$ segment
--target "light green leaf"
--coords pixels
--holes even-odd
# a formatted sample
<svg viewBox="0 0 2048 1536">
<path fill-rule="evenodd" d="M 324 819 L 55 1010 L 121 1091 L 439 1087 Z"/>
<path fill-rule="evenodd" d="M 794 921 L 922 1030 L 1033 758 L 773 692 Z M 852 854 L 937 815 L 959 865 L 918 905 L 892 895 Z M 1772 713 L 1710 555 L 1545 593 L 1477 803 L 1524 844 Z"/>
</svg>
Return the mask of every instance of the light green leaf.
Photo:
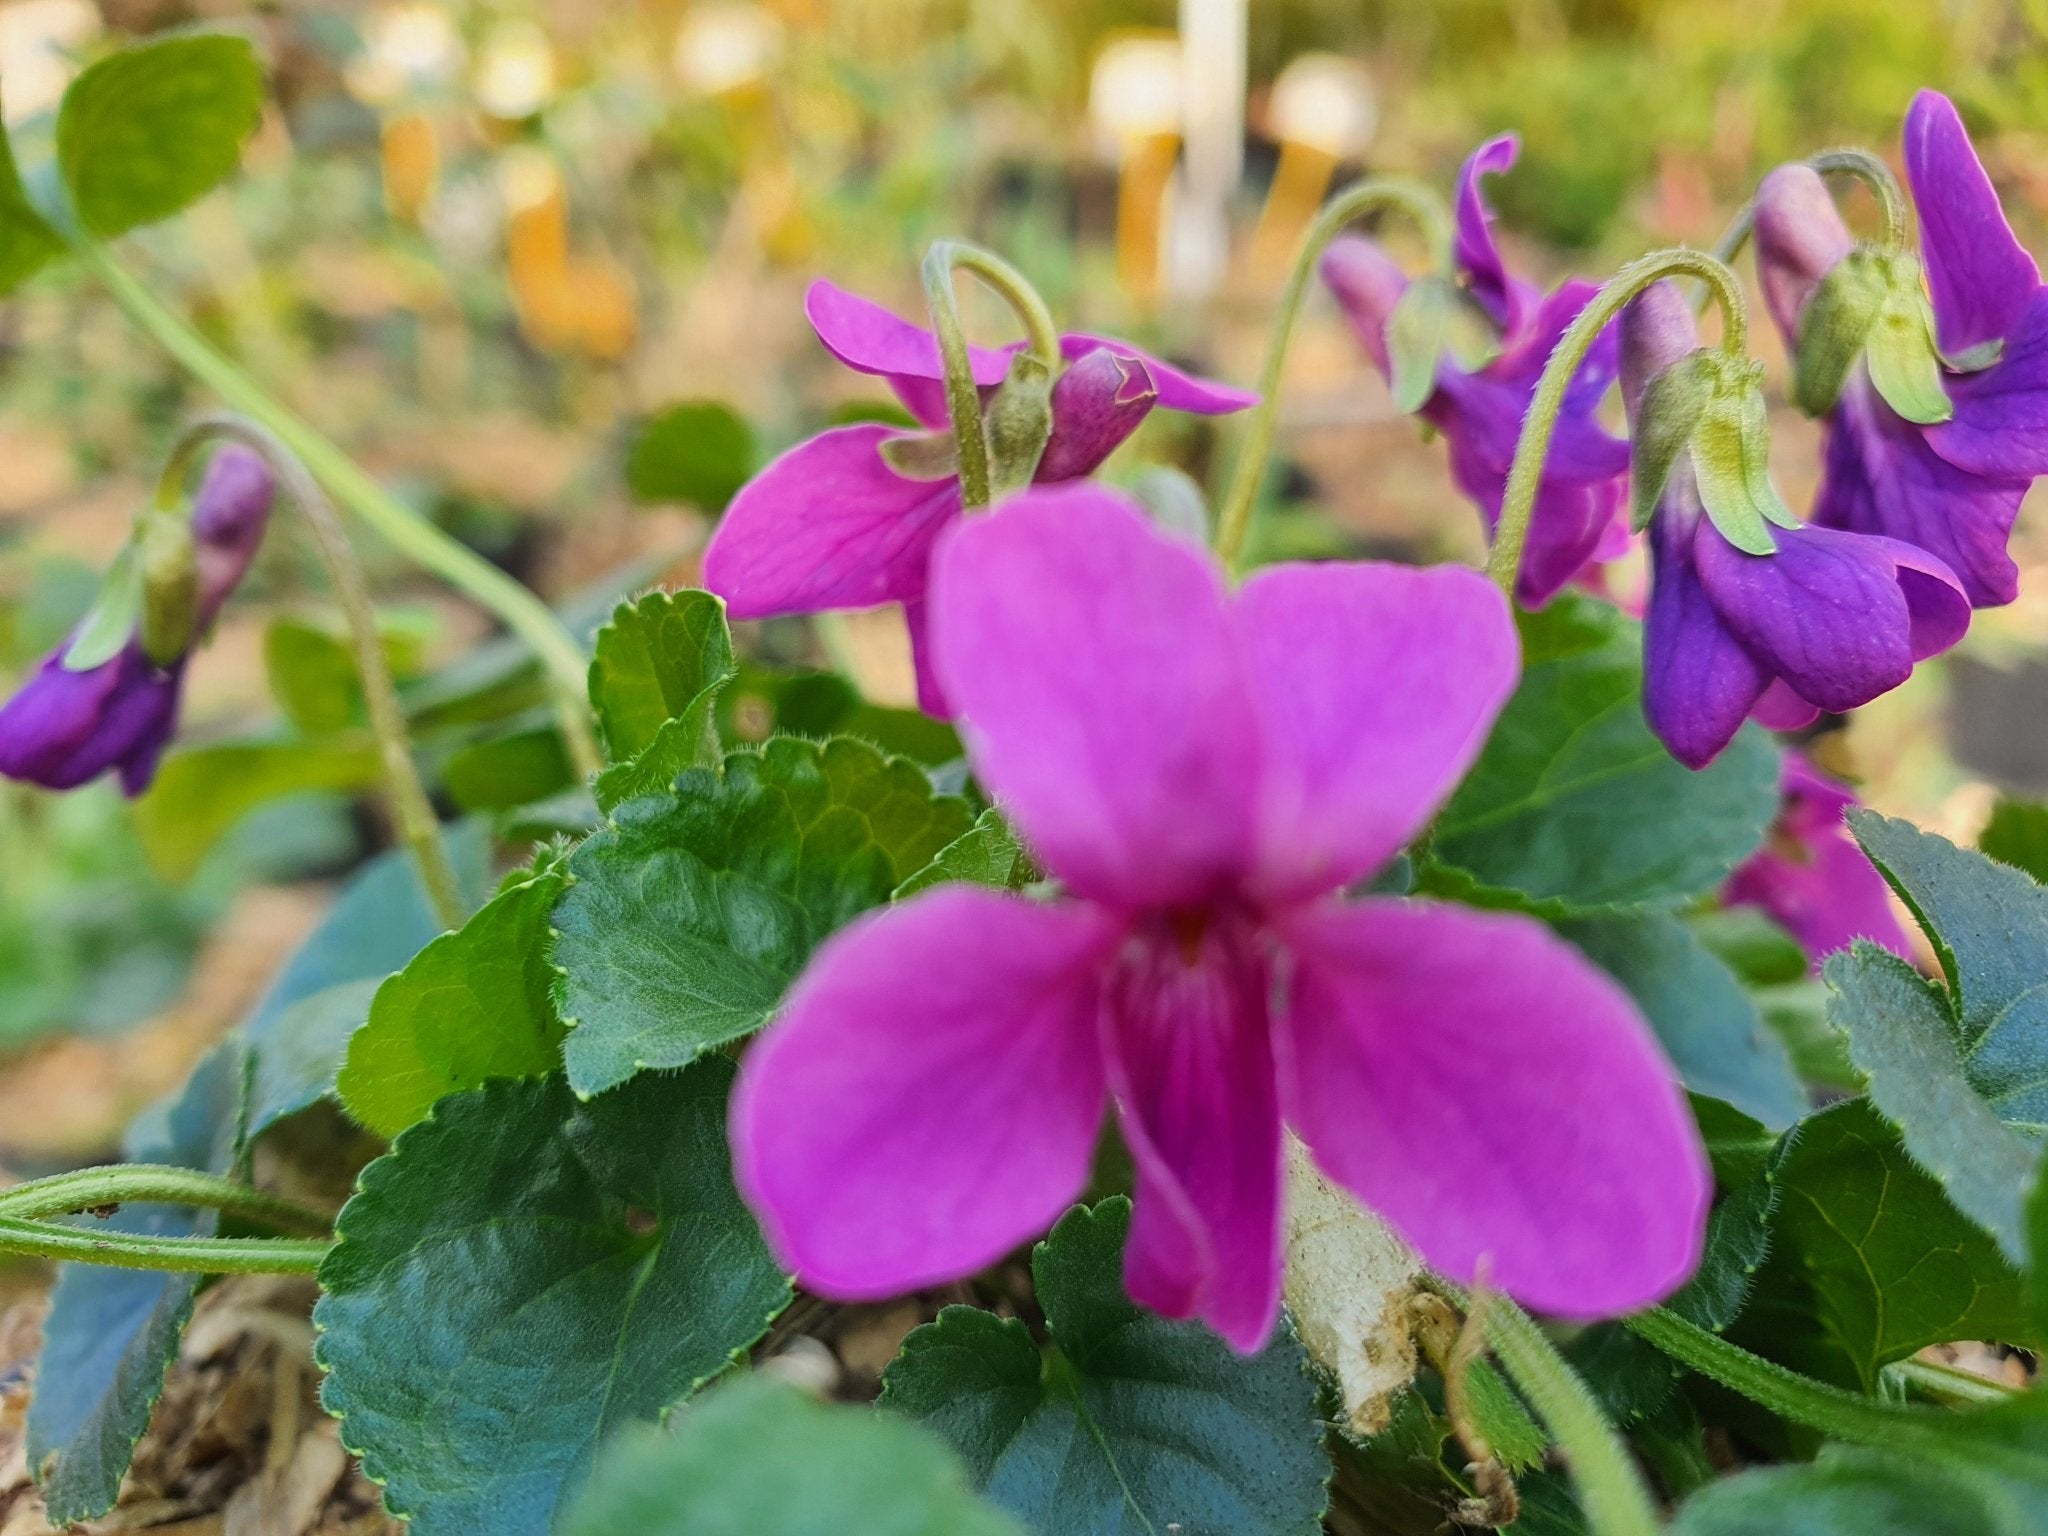
<svg viewBox="0 0 2048 1536">
<path fill-rule="evenodd" d="M 892 899 L 898 901 L 940 884 L 962 882 L 1009 890 L 1020 889 L 1038 877 L 1036 867 L 998 808 L 985 809 L 966 832 L 940 850 L 930 863 L 910 876 L 894 891 Z"/>
<path fill-rule="evenodd" d="M 970 826 L 966 803 L 937 793 L 917 766 L 845 737 L 822 743 L 777 737 L 758 752 L 729 755 L 722 774 L 698 767 L 683 773 L 673 795 L 638 799 L 617 808 L 611 828 L 590 838 L 570 859 L 573 883 L 555 910 L 559 1010 L 571 1027 L 564 1051 L 570 1080 L 580 1094 L 598 1093 L 643 1069 L 680 1066 L 759 1027 L 819 942 L 860 912 L 879 904 Z"/>
<path fill-rule="evenodd" d="M 363 693 L 353 650 L 345 637 L 326 624 L 289 616 L 274 620 L 264 634 L 264 661 L 270 688 L 287 719 L 303 734 L 321 735 L 364 723 Z M 403 677 L 418 668 L 426 636 L 421 626 L 396 621 L 379 626 L 384 658 L 395 676 Z"/>
<path fill-rule="evenodd" d="M 340 1239 L 322 1266 L 316 1357 L 328 1373 L 322 1401 L 342 1422 L 342 1437 L 419 1536 L 547 1536 L 563 1501 L 584 1479 L 599 1440 L 632 1423 L 649 1422 L 722 1370 L 762 1334 L 791 1293 L 732 1183 L 723 1116 L 733 1068 L 714 1059 L 679 1074 L 649 1075 L 586 1104 L 559 1079 L 497 1081 L 444 1099 L 363 1174 L 337 1225 Z"/>
<path fill-rule="evenodd" d="M 600 774 L 594 790 L 600 807 L 607 810 L 636 795 L 665 792 L 683 770 L 695 766 L 715 766 L 720 752 L 714 714 L 717 693 L 737 672 L 722 600 L 705 591 L 651 592 L 632 604 L 622 604 L 599 635 L 588 687 L 613 766 Z"/>
<path fill-rule="evenodd" d="M 66 248 L 64 238 L 54 230 L 33 203 L 24 185 L 9 136 L 0 132 L 0 295 L 8 294 Z"/>
<path fill-rule="evenodd" d="M 881 1405 L 934 1428 L 962 1454 L 977 1488 L 1041 1536 L 1107 1536 L 1111 1533 L 1177 1530 L 1181 1536 L 1312 1536 L 1319 1531 L 1329 1468 L 1303 1351 L 1287 1330 L 1255 1358 L 1242 1358 L 1200 1324 L 1172 1322 L 1140 1310 L 1124 1293 L 1120 1260 L 1130 1222 L 1130 1203 L 1120 1197 L 1070 1212 L 1034 1251 L 1033 1270 L 1052 1345 L 1044 1354 L 1022 1322 L 957 1305 L 911 1334 L 885 1375 Z"/>
<path fill-rule="evenodd" d="M 658 413 L 641 428 L 629 456 L 626 479 L 634 497 L 643 501 L 680 501 L 692 504 L 708 515 L 719 514 L 758 466 L 758 451 L 752 427 L 728 405 L 708 400 L 677 403 Z"/>
<path fill-rule="evenodd" d="M 1994 1490 L 1957 1469 L 1865 1450 L 1835 1451 L 1817 1463 L 1757 1468 L 1709 1485 L 1686 1502 L 1668 1536 L 2032 1536 L 2038 1526 L 2007 1507 Z"/>
<path fill-rule="evenodd" d="M 175 751 L 166 758 L 151 789 L 135 805 L 136 830 L 153 867 L 169 880 L 188 879 L 223 835 L 248 812 L 273 799 L 308 792 L 357 793 L 379 782 L 380 764 L 376 745 L 365 737 L 347 735 L 316 742 L 239 742 Z"/>
<path fill-rule="evenodd" d="M 246 38 L 216 33 L 190 33 L 137 44 L 93 63 L 69 86 L 59 112 L 56 133 L 57 160 L 79 225 L 91 235 L 109 238 L 176 213 L 215 187 L 237 168 L 243 143 L 259 124 L 263 98 L 262 68 Z"/>
<path fill-rule="evenodd" d="M 1646 386 L 1631 434 L 1632 528 L 1639 533 L 1648 526 L 1682 452 L 1687 448 L 1713 394 L 1717 370 L 1712 356 L 1704 349 L 1696 349 L 1654 376 Z"/>
<path fill-rule="evenodd" d="M 561 1526 L 561 1536 L 1020 1536 L 1020 1528 L 970 1492 L 958 1462 L 937 1439 L 904 1422 L 856 1406 L 819 1404 L 792 1387 L 756 1376 L 721 1386 L 684 1411 L 669 1431 L 650 1427 L 629 1431 L 601 1455 L 588 1485 Z"/>
</svg>

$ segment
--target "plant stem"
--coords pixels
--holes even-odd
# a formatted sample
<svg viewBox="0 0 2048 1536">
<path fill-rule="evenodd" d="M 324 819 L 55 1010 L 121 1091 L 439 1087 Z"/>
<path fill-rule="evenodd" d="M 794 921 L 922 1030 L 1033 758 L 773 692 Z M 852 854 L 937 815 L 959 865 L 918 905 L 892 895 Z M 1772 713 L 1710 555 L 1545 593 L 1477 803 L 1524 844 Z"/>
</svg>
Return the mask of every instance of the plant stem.
<svg viewBox="0 0 2048 1536">
<path fill-rule="evenodd" d="M 0 1217 L 0 1252 L 59 1261 L 80 1262 L 112 1267 L 206 1274 L 315 1274 L 333 1242 L 323 1239 L 157 1237 L 108 1231 L 104 1233 L 39 1221 Z"/>
<path fill-rule="evenodd" d="M 1495 1354 L 1529 1402 L 1568 1462 L 1578 1498 L 1593 1536 L 1653 1536 L 1659 1527 L 1655 1503 L 1630 1451 L 1587 1388 L 1531 1318 L 1505 1294 L 1490 1295 L 1486 1309 L 1487 1336 Z M 1432 1275 L 1423 1283 L 1464 1311 L 1472 1304 L 1463 1289 Z"/>
<path fill-rule="evenodd" d="M 928 250 L 921 271 L 929 315 L 945 363 L 945 389 L 958 457 L 963 507 L 971 511 L 989 506 L 992 494 L 988 446 L 978 387 L 973 378 L 971 356 L 961 319 L 954 283 L 955 271 L 969 270 L 1007 301 L 1027 331 L 1027 349 L 1051 370 L 1060 360 L 1060 337 L 1047 305 L 1021 272 L 994 254 L 962 241 L 937 241 Z"/>
<path fill-rule="evenodd" d="M 2023 1394 L 2024 1389 L 1956 1367 L 1915 1358 L 1897 1362 L 1884 1368 L 1885 1374 L 1903 1385 L 1949 1403 L 1979 1405 L 1999 1402 Z"/>
<path fill-rule="evenodd" d="M 170 1165 L 116 1164 L 63 1173 L 0 1190 L 0 1218 L 30 1220 L 130 1203 L 172 1204 L 220 1210 L 291 1231 L 326 1234 L 332 1224 L 318 1212 L 220 1176 Z"/>
<path fill-rule="evenodd" d="M 1568 327 L 1547 360 L 1517 440 L 1486 571 L 1504 593 L 1513 598 L 1545 460 L 1566 393 L 1595 340 L 1631 299 L 1666 277 L 1692 277 L 1706 282 L 1723 312 L 1722 349 L 1733 357 L 1747 352 L 1747 316 L 1739 282 L 1722 260 L 1684 247 L 1650 253 L 1624 267 L 1597 292 Z"/>
<path fill-rule="evenodd" d="M 130 318 L 236 412 L 262 425 L 284 443 L 345 508 L 360 518 L 405 555 L 494 613 L 535 652 L 549 678 L 570 758 L 586 777 L 603 767 L 586 701 L 587 659 L 577 641 L 534 593 L 397 501 L 324 435 L 276 400 L 236 364 L 225 357 L 96 242 L 81 241 L 76 251 Z"/>
<path fill-rule="evenodd" d="M 1904 193 L 1885 161 L 1863 149 L 1845 147 L 1821 152 L 1804 162 L 1820 175 L 1844 174 L 1856 177 L 1872 190 L 1880 205 L 1886 247 L 1894 250 L 1903 248 L 1905 241 Z M 1712 248 L 1712 254 L 1723 263 L 1732 263 L 1750 239 L 1754 231 L 1755 203 L 1753 198 L 1739 210 Z"/>
<path fill-rule="evenodd" d="M 1258 491 L 1275 436 L 1282 378 L 1289 345 L 1317 263 L 1332 240 L 1354 221 L 1371 212 L 1391 209 L 1403 213 L 1422 229 L 1433 270 L 1448 271 L 1453 256 L 1450 219 L 1435 194 L 1423 185 L 1396 178 L 1373 178 L 1350 185 L 1325 204 L 1298 246 L 1270 333 L 1259 382 L 1260 399 L 1249 414 L 1243 442 L 1218 517 L 1215 550 L 1226 566 L 1235 567 L 1242 553 Z"/>
<path fill-rule="evenodd" d="M 444 929 L 460 929 L 468 914 L 435 811 L 416 767 L 402 705 L 390 670 L 367 581 L 331 502 L 297 455 L 271 431 L 245 417 L 221 414 L 203 418 L 187 431 L 174 448 L 165 469 L 159 499 L 182 485 L 191 456 L 208 442 L 224 439 L 238 442 L 262 456 L 310 526 L 334 586 L 351 637 L 372 733 L 378 744 L 386 794 L 397 830 L 416 862 L 425 890 Z"/>
</svg>

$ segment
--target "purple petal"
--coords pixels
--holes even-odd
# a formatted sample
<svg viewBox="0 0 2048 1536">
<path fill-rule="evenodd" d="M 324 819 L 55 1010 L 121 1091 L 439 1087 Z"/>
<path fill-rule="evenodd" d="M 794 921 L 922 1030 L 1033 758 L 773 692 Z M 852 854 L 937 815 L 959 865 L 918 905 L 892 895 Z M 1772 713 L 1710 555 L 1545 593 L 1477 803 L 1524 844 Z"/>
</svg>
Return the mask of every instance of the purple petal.
<svg viewBox="0 0 2048 1536">
<path fill-rule="evenodd" d="M 2041 286 L 2039 267 L 2011 230 L 1989 178 L 1951 101 L 1939 92 L 1924 89 L 1915 96 L 1906 117 L 1904 139 L 1906 170 L 1920 224 L 1922 252 L 1942 350 L 1953 357 L 1983 343 L 2009 337 Z"/>
<path fill-rule="evenodd" d="M 1304 909 L 1286 922 L 1283 940 L 1293 960 L 1282 1046 L 1286 1114 L 1324 1171 L 1389 1221 L 1434 1267 L 1467 1284 L 1486 1261 L 1490 1282 L 1540 1311 L 1578 1320 L 1621 1314 L 1653 1303 L 1685 1281 L 1699 1260 L 1712 1181 L 1685 1100 L 1638 1011 L 1619 987 L 1570 946 L 1531 919 L 1408 902 L 1377 900 Z"/>
<path fill-rule="evenodd" d="M 166 670 L 155 667 L 132 640 L 116 657 L 86 672 L 64 668 L 61 649 L 49 657 L 0 710 L 0 775 L 59 791 L 75 788 L 111 769 L 121 768 L 124 791 L 133 797 L 146 788 L 176 725 L 184 662 Z"/>
<path fill-rule="evenodd" d="M 726 509 L 702 561 L 704 586 L 726 599 L 733 618 L 744 619 L 909 601 L 924 595 L 932 542 L 960 513 L 958 480 L 916 481 L 897 476 L 880 456 L 881 443 L 901 434 L 884 425 L 863 424 L 830 430 L 783 453 L 742 489 Z"/>
<path fill-rule="evenodd" d="M 1750 716 L 1767 730 L 1785 732 L 1801 730 L 1815 721 L 1821 712 L 1817 707 L 1802 697 L 1782 679 L 1775 679 L 1770 683 L 1751 710 Z"/>
<path fill-rule="evenodd" d="M 1698 328 L 1690 305 L 1676 283 L 1665 278 L 1648 287 L 1625 307 L 1618 323 L 1619 380 L 1629 420 L 1633 423 L 1640 414 L 1643 396 L 1652 379 L 1699 347 Z"/>
<path fill-rule="evenodd" d="M 1096 1024 L 1101 966 L 1117 940 L 1115 926 L 1086 906 L 1050 906 L 965 886 L 949 886 L 858 920 L 826 942 L 791 993 L 782 1017 L 744 1057 L 730 1112 L 736 1176 L 775 1250 L 808 1289 L 846 1300 L 894 1295 L 975 1272 L 1050 1225 L 1086 1184 L 1106 1096 Z"/>
<path fill-rule="evenodd" d="M 1259 761 L 1253 708 L 1229 623 L 1221 573 L 1204 553 L 1155 531 L 1133 501 L 1087 482 L 1026 491 L 989 514 L 959 522 L 940 543 L 935 560 L 931 618 L 939 678 L 960 714 L 975 767 L 1045 864 L 1083 894 L 1126 908 L 1200 902 L 1235 882 L 1248 866 Z"/>
<path fill-rule="evenodd" d="M 942 381 L 945 377 L 944 359 L 934 332 L 822 279 L 812 283 L 805 296 L 806 316 L 826 349 L 851 369 L 867 374 Z M 969 347 L 972 375 L 978 386 L 1000 385 L 1007 373 L 1009 353 L 1004 349 Z"/>
<path fill-rule="evenodd" d="M 1652 578 L 1645 622 L 1643 709 L 1649 726 L 1678 760 L 1695 770 L 1707 765 L 1731 742 L 1770 681 L 1767 672 L 1734 637 L 1710 601 L 1693 564 L 1692 548 L 1695 532 L 1704 519 L 1690 485 L 1690 472 L 1680 469 L 1680 490 L 1668 494 L 1651 527 Z"/>
<path fill-rule="evenodd" d="M 1271 982 L 1260 936 L 1239 915 L 1186 920 L 1153 919 L 1125 942 L 1104 998 L 1103 1033 L 1109 1080 L 1137 1171 L 1135 1208 L 1126 1259 L 1126 1286 L 1135 1300 L 1169 1317 L 1201 1317 L 1242 1354 L 1262 1348 L 1278 1315 L 1281 1275 L 1280 1250 L 1281 1128 L 1266 1002 Z"/>
<path fill-rule="evenodd" d="M 1405 272 L 1375 242 L 1358 235 L 1345 235 L 1331 241 L 1319 265 L 1319 274 L 1330 289 L 1353 332 L 1383 377 L 1391 371 L 1384 327 L 1409 283 Z"/>
<path fill-rule="evenodd" d="M 1854 241 L 1820 175 L 1804 163 L 1775 168 L 1759 185 L 1755 203 L 1754 238 L 1759 279 L 1774 320 L 1789 344 L 1796 344 L 1800 316 L 1820 281 L 1853 247 Z"/>
<path fill-rule="evenodd" d="M 1455 261 L 1468 274 L 1472 295 L 1511 339 L 1521 330 L 1533 297 L 1530 286 L 1508 273 L 1493 235 L 1491 216 L 1478 184 L 1482 176 L 1507 172 L 1517 160 L 1519 138 L 1509 133 L 1484 142 L 1460 167 L 1455 196 Z"/>
<path fill-rule="evenodd" d="M 1256 898 L 1272 904 L 1298 901 L 1355 882 L 1381 867 L 1424 824 L 1469 768 L 1519 676 L 1519 643 L 1508 604 L 1478 573 L 1450 566 L 1421 569 L 1369 564 L 1281 565 L 1258 572 L 1242 587 L 1233 611 L 1247 674 L 1262 680 L 1256 699 L 1263 725 L 1265 770 L 1261 787 Z"/>
<path fill-rule="evenodd" d="M 1033 478 L 1037 483 L 1048 484 L 1085 477 L 1101 465 L 1140 425 L 1158 400 L 1158 391 L 1143 359 L 1120 355 L 1105 346 L 1084 353 L 1055 380 L 1051 396 L 1052 428 Z"/>
<path fill-rule="evenodd" d="M 919 709 L 937 719 L 950 720 L 954 712 L 937 674 L 930 634 L 929 605 L 927 599 L 919 598 L 903 603 L 903 614 L 910 645 Z"/>
<path fill-rule="evenodd" d="M 2029 481 L 1987 478 L 1956 468 L 1930 447 L 1925 429 L 1903 421 L 1879 398 L 1860 371 L 1850 381 L 1829 424 L 1824 478 L 1814 506 L 1813 521 L 1821 526 L 1890 537 L 1917 546 L 1942 560 L 1961 582 L 1973 606 L 1986 607 L 2011 603 L 2018 593 L 2018 570 L 2006 547 Z"/>
<path fill-rule="evenodd" d="M 2048 292 L 2041 292 L 2030 302 L 2009 334 L 1998 362 L 1979 372 L 1947 375 L 1945 381 L 1955 411 L 1952 420 L 1927 430 L 1927 440 L 1937 453 L 1959 468 L 1987 476 L 2017 480 L 2048 473 Z"/>
<path fill-rule="evenodd" d="M 228 444 L 213 455 L 193 504 L 192 524 L 199 577 L 199 626 L 209 624 L 248 569 L 262 542 L 274 500 L 274 479 L 263 457 L 238 444 Z"/>
<path fill-rule="evenodd" d="M 1166 409 L 1202 415 L 1218 415 L 1235 413 L 1258 403 L 1258 394 L 1189 374 L 1122 340 L 1074 332 L 1061 337 L 1062 356 L 1071 361 L 1099 348 L 1105 348 L 1120 357 L 1142 363 L 1156 386 L 1158 405 Z"/>
</svg>

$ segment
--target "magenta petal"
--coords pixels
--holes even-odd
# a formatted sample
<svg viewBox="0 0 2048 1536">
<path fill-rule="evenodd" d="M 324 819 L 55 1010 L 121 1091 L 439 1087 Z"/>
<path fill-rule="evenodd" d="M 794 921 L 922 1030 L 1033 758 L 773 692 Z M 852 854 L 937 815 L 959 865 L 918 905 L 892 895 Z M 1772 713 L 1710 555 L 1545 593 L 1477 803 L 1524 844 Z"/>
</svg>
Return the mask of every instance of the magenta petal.
<svg viewBox="0 0 2048 1536">
<path fill-rule="evenodd" d="M 1498 590 L 1476 572 L 1449 566 L 1420 569 L 1370 563 L 1273 566 L 1251 577 L 1238 596 L 1234 613 L 1247 674 L 1262 680 L 1256 699 L 1263 723 L 1265 773 L 1260 793 L 1259 858 L 1253 893 L 1264 903 L 1294 902 L 1366 877 L 1392 857 L 1447 797 L 1477 755 L 1520 674 L 1520 646 L 1508 605 Z"/>
<path fill-rule="evenodd" d="M 936 337 L 930 330 L 822 279 L 812 284 L 805 295 L 805 313 L 824 347 L 849 367 L 866 374 L 943 381 L 946 369 Z M 992 386 L 1002 382 L 1008 370 L 1008 351 L 1001 349 L 969 347 L 972 373 L 977 385 Z"/>
<path fill-rule="evenodd" d="M 1436 1268 L 1467 1283 L 1487 1259 L 1491 1282 L 1539 1311 L 1577 1320 L 1617 1315 L 1654 1303 L 1684 1282 L 1698 1262 L 1712 1181 L 1684 1097 L 1642 1018 L 1621 989 L 1568 944 L 1531 919 L 1395 900 L 1300 910 L 1283 927 L 1293 963 L 1282 1040 L 1283 1100 L 1290 1121 L 1326 1173 L 1383 1216 Z"/>
<path fill-rule="evenodd" d="M 1752 708 L 1751 717 L 1766 729 L 1773 731 L 1794 731 L 1803 729 L 1818 718 L 1820 710 L 1802 697 L 1781 679 L 1776 679 L 1768 686 Z"/>
<path fill-rule="evenodd" d="M 1952 356 L 2010 335 L 2041 284 L 2039 267 L 2014 235 L 1989 178 L 1951 101 L 1940 93 L 1924 89 L 1915 96 L 1905 120 L 1904 143 L 1907 175 L 1920 225 L 1922 252 L 1942 350 Z"/>
<path fill-rule="evenodd" d="M 1053 384 L 1051 395 L 1052 428 L 1034 473 L 1035 483 L 1052 484 L 1084 477 L 1099 467 L 1140 425 L 1158 401 L 1158 389 L 1146 363 L 1139 357 L 1121 354 L 1099 346 L 1076 359 Z"/>
<path fill-rule="evenodd" d="M 827 941 L 790 995 L 783 1016 L 744 1057 L 730 1115 L 737 1178 L 777 1253 L 807 1288 L 842 1300 L 888 1296 L 971 1274 L 1050 1225 L 1086 1183 L 1105 1100 L 1097 1019 L 1101 967 L 1118 930 L 1097 911 L 1079 906 L 1050 906 L 966 886 L 949 886 L 859 920 Z"/>
<path fill-rule="evenodd" d="M 1771 680 L 1761 665 L 1735 638 L 1714 607 L 1693 565 L 1691 546 L 1699 523 L 1704 521 L 1695 498 L 1677 505 L 1669 495 L 1651 526 L 1652 581 L 1645 620 L 1643 709 L 1648 725 L 1679 761 L 1696 770 L 1714 759 L 1733 739 Z M 1689 484 L 1679 496 L 1690 498 Z"/>
<path fill-rule="evenodd" d="M 1518 137 L 1509 133 L 1489 140 L 1478 147 L 1459 169 L 1455 195 L 1455 261 L 1468 274 L 1472 295 L 1512 339 L 1521 329 L 1531 297 L 1529 287 L 1508 274 L 1493 234 L 1491 217 L 1478 184 L 1482 176 L 1507 172 L 1516 162 L 1519 145 Z"/>
<path fill-rule="evenodd" d="M 1249 863 L 1260 751 L 1249 692 L 1235 648 L 1221 574 L 1206 554 L 1156 531 L 1133 502 L 1118 493 L 1082 482 L 1027 491 L 990 513 L 960 523 L 938 544 L 930 613 L 939 679 L 960 715 L 978 772 L 1048 867 L 1083 894 L 1123 907 L 1176 905 L 1204 899 L 1238 880 Z"/>
<path fill-rule="evenodd" d="M 1371 240 L 1355 235 L 1344 235 L 1332 241 L 1319 264 L 1319 274 L 1331 290 L 1351 329 L 1382 375 L 1388 375 L 1390 367 L 1385 331 L 1386 323 L 1409 283 L 1400 265 Z"/>
<path fill-rule="evenodd" d="M 1126 1257 L 1126 1284 L 1134 1299 L 1166 1316 L 1203 1318 L 1238 1351 L 1251 1354 L 1263 1346 L 1277 1317 L 1280 1297 L 1281 1128 L 1266 1002 L 1270 983 L 1260 935 L 1239 914 L 1199 919 L 1200 931 L 1156 918 L 1126 940 L 1105 995 L 1102 1023 L 1110 1085 L 1137 1169 L 1136 1203 Z"/>
<path fill-rule="evenodd" d="M 1236 413 L 1258 403 L 1258 394 L 1184 372 L 1123 340 L 1073 332 L 1061 337 L 1062 355 L 1069 361 L 1076 360 L 1101 347 L 1120 357 L 1142 363 L 1156 385 L 1157 404 L 1163 408 L 1201 415 L 1216 415 Z"/>
<path fill-rule="evenodd" d="M 727 601 L 733 618 L 746 619 L 913 600 L 924 593 L 932 543 L 961 510 L 958 481 L 915 481 L 895 475 L 880 456 L 880 444 L 900 434 L 886 425 L 864 424 L 830 430 L 783 453 L 743 488 L 726 509 L 702 560 L 704 585 Z"/>
<path fill-rule="evenodd" d="M 903 614 L 910 645 L 919 709 L 935 718 L 949 721 L 953 715 L 953 709 L 937 674 L 930 634 L 929 605 L 926 599 L 920 598 L 903 603 Z"/>
</svg>

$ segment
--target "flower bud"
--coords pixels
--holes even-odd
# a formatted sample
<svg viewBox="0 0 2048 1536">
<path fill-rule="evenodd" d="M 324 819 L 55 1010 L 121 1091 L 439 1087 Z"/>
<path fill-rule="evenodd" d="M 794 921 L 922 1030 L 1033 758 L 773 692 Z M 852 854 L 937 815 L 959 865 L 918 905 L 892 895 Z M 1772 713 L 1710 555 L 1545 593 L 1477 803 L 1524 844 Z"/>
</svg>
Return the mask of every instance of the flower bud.
<svg viewBox="0 0 2048 1536">
<path fill-rule="evenodd" d="M 1754 238 L 1759 279 L 1767 303 L 1783 335 L 1798 335 L 1801 315 L 1823 278 L 1851 252 L 1855 243 L 1820 175 L 1805 163 L 1778 166 L 1760 182 L 1754 204 Z"/>
<path fill-rule="evenodd" d="M 194 501 L 191 528 L 197 547 L 199 628 L 209 625 L 250 566 L 262 542 L 275 498 L 275 481 L 269 466 L 259 454 L 236 443 L 221 447 L 209 463 Z"/>
<path fill-rule="evenodd" d="M 1108 348 L 1095 348 L 1074 361 L 1053 385 L 1051 400 L 1051 432 L 1033 478 L 1040 484 L 1074 480 L 1093 472 L 1137 429 L 1157 400 L 1157 383 L 1141 358 L 1122 356 Z"/>
</svg>

